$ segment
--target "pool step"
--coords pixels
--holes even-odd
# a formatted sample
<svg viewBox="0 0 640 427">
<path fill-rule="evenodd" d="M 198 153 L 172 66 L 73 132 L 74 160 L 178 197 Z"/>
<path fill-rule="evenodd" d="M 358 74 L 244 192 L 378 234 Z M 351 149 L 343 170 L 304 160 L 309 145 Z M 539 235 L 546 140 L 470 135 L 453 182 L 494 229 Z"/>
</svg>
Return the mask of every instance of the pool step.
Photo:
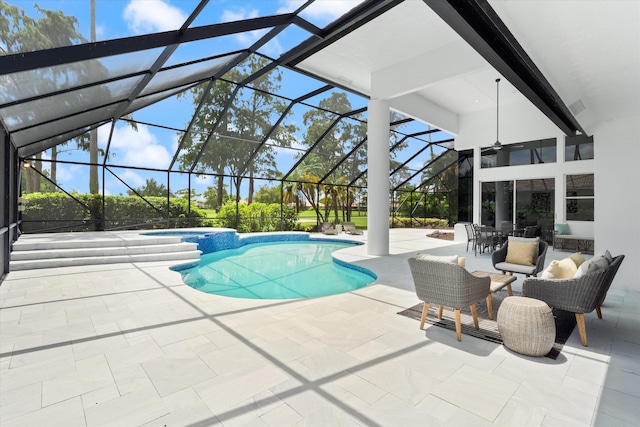
<svg viewBox="0 0 640 427">
<path fill-rule="evenodd" d="M 25 235 L 21 236 L 13 245 L 11 254 L 10 271 L 86 265 L 158 261 L 198 262 L 201 252 L 197 248 L 197 243 L 182 243 L 180 236 L 145 236 L 137 232 L 112 234 L 107 232 L 98 233 L 76 233 Z"/>
</svg>

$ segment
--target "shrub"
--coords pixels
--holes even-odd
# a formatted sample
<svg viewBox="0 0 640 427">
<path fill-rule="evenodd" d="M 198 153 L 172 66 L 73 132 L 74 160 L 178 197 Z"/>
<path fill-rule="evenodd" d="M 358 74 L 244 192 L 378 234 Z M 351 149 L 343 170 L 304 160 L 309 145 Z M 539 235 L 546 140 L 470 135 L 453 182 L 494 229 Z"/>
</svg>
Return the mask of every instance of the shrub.
<svg viewBox="0 0 640 427">
<path fill-rule="evenodd" d="M 67 231 L 84 231 L 99 230 L 102 223 L 102 195 L 76 194 L 69 195 L 58 192 L 51 193 L 32 193 L 24 196 L 24 204 L 22 231 L 27 232 L 55 229 Z M 105 225 L 107 229 L 122 228 L 166 228 L 168 218 L 170 228 L 210 226 L 212 221 L 207 220 L 205 212 L 193 205 L 189 214 L 187 200 L 178 198 L 169 198 L 169 215 L 167 219 L 167 199 L 163 197 L 147 197 L 143 199 L 136 196 L 104 196 Z"/>
<path fill-rule="evenodd" d="M 241 204 L 237 205 L 237 213 L 239 220 L 236 225 L 236 203 L 226 203 L 220 210 L 217 217 L 223 227 L 232 228 L 236 229 L 239 233 L 252 232 L 261 232 L 282 230 L 289 231 L 296 229 L 297 217 L 296 211 L 280 204 L 270 204 L 255 202 L 249 205 Z M 282 222 L 281 219 L 281 208 L 282 210 Z"/>
<path fill-rule="evenodd" d="M 449 228 L 448 219 L 430 218 L 422 218 L 394 217 L 390 219 L 390 227 L 409 228 L 432 228 L 436 229 L 441 228 Z"/>
</svg>

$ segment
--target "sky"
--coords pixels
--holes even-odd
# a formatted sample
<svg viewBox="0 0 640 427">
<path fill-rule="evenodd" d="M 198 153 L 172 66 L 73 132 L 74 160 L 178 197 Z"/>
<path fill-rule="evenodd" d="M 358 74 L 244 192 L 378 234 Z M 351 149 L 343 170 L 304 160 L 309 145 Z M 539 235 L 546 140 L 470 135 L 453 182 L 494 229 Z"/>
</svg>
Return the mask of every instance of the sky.
<svg viewBox="0 0 640 427">
<path fill-rule="evenodd" d="M 96 39 L 99 41 L 179 29 L 199 2 L 192 0 L 96 0 Z M 164 169 L 170 164 L 178 143 L 177 132 L 139 124 L 137 131 L 120 121 L 115 128 L 110 149 L 111 162 L 126 166 Z M 211 0 L 191 26 L 193 27 L 294 11 L 303 2 L 299 0 L 259 0 L 253 1 Z M 180 46 L 166 65 L 245 48 L 260 38 L 264 32 L 254 32 L 218 38 L 214 42 L 195 42 Z M 193 113 L 193 100 L 187 97 L 169 99 L 134 113 L 135 120 L 185 129 Z M 146 180 L 152 178 L 159 182 L 166 182 L 167 174 L 120 168 L 116 168 L 104 175 L 105 194 L 126 194 L 127 188 L 122 181 L 135 188 L 143 186 Z M 303 12 L 302 17 L 319 27 L 323 27 L 359 4 L 363 0 L 319 0 Z M 38 7 L 58 11 L 77 18 L 79 31 L 86 39 L 90 39 L 90 0 L 37 0 Z M 67 191 L 88 192 L 88 167 L 60 164 L 57 171 L 58 182 Z M 259 51 L 274 59 L 310 36 L 308 33 L 295 27 L 286 30 Z M 284 76 L 282 94 L 293 99 L 324 84 L 292 73 Z M 74 150 L 75 143 L 60 148 L 59 160 L 88 160 L 88 154 Z M 34 4 L 36 0 L 8 1 L 23 9 L 27 15 L 38 18 Z M 201 177 L 190 184 L 200 193 L 213 184 L 212 177 Z M 170 184 L 173 191 L 187 186 L 186 175 L 176 178 L 172 175 Z M 110 125 L 99 128 L 99 145 L 104 148 L 111 129 Z M 295 160 L 290 154 L 277 161 L 285 163 L 281 170 L 286 171 Z M 147 57 L 136 56 L 136 61 L 153 61 L 159 51 L 155 51 Z M 352 107 L 366 106 L 366 99 L 353 97 Z"/>
</svg>

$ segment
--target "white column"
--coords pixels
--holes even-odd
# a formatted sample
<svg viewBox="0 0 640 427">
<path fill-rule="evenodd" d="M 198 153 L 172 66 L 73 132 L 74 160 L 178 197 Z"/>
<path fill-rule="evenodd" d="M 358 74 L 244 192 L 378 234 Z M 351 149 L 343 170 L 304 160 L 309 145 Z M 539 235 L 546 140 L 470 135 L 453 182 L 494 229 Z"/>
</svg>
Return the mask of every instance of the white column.
<svg viewBox="0 0 640 427">
<path fill-rule="evenodd" d="M 367 174 L 368 190 L 367 210 L 368 214 L 368 230 L 367 234 L 368 248 L 367 253 L 371 255 L 389 255 L 389 191 L 390 183 L 389 179 L 390 165 L 389 138 L 390 134 L 389 121 L 389 102 L 384 100 L 371 99 L 368 104 L 368 170 Z"/>
</svg>

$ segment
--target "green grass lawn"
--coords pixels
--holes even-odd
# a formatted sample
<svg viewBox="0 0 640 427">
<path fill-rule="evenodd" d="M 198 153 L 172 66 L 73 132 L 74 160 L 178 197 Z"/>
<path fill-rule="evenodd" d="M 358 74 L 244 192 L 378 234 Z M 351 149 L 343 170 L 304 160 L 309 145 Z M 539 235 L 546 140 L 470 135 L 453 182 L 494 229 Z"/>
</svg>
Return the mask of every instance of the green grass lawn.
<svg viewBox="0 0 640 427">
<path fill-rule="evenodd" d="M 352 212 L 351 222 L 354 222 L 357 227 L 363 229 L 367 229 L 367 219 L 366 212 Z M 300 223 L 308 224 L 312 222 L 315 223 L 316 219 L 316 212 L 312 209 L 307 209 L 309 210 L 300 211 L 298 215 Z M 216 209 L 202 209 L 206 214 L 207 218 L 211 219 L 216 218 Z M 329 219 L 333 222 L 333 211 Z"/>
<path fill-rule="evenodd" d="M 367 229 L 367 217 L 365 212 L 352 212 L 351 221 L 354 222 L 357 227 L 363 229 Z M 300 222 L 309 223 L 309 219 L 310 220 L 316 221 L 316 212 L 312 209 L 308 209 L 310 210 L 300 211 L 299 218 Z M 334 219 L 334 213 L 332 212 L 329 219 L 332 223 Z"/>
</svg>

